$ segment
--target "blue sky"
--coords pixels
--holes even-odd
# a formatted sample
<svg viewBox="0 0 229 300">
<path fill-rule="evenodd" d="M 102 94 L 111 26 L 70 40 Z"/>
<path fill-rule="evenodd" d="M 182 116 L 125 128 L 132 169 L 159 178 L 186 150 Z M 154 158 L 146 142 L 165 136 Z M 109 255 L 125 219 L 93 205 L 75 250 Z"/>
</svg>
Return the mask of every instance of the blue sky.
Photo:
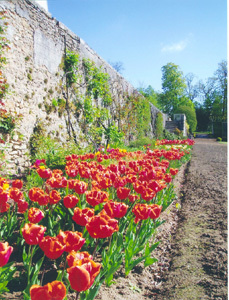
<svg viewBox="0 0 229 300">
<path fill-rule="evenodd" d="M 220 61 L 227 59 L 227 0 L 222 0 L 48 0 L 48 8 L 52 16 L 63 23 L 83 40 L 105 60 L 113 62 L 122 61 L 124 69 L 121 73 L 135 88 L 151 86 L 157 91 L 161 90 L 162 67 L 170 62 L 177 64 L 185 75 L 189 73 L 196 75 L 196 80 L 205 80 L 213 75 Z"/>
</svg>

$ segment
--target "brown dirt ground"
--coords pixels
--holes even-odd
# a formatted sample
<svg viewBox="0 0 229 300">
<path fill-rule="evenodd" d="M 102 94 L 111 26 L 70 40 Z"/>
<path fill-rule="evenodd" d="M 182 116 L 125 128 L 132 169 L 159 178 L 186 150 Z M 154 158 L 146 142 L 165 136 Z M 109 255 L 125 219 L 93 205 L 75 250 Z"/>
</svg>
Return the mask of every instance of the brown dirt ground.
<svg viewBox="0 0 229 300">
<path fill-rule="evenodd" d="M 157 263 L 144 269 L 141 265 L 132 270 L 127 278 L 120 272 L 115 284 L 109 288 L 102 286 L 95 300 L 140 300 L 149 299 L 162 300 L 173 299 L 177 300 L 200 299 L 208 299 L 227 300 L 227 288 L 227 145 L 218 143 L 210 139 L 196 139 L 191 162 L 181 169 L 175 183 L 177 187 L 177 194 L 178 198 L 168 210 L 164 212 L 162 218 L 168 221 L 160 227 L 159 237 L 162 241 L 158 248 L 152 254 L 159 259 Z M 175 203 L 181 203 L 181 209 L 177 211 Z"/>
<path fill-rule="evenodd" d="M 158 238 L 161 242 L 158 248 L 151 254 L 159 260 L 154 265 L 144 268 L 141 264 L 135 267 L 126 279 L 122 269 L 118 271 L 115 277 L 115 283 L 110 287 L 102 286 L 95 300 L 143 300 L 147 299 L 162 300 L 172 299 L 179 300 L 186 300 L 191 299 L 196 300 L 208 299 L 227 300 L 227 294 L 227 145 L 218 143 L 209 139 L 196 139 L 191 162 L 181 168 L 175 180 L 177 198 L 173 203 L 160 217 L 167 221 L 159 227 Z M 19 293 L 12 293 L 1 299 L 23 299 Z M 75 295 L 69 295 L 68 299 L 75 299 Z M 176 209 L 176 203 L 181 205 L 180 209 Z"/>
</svg>

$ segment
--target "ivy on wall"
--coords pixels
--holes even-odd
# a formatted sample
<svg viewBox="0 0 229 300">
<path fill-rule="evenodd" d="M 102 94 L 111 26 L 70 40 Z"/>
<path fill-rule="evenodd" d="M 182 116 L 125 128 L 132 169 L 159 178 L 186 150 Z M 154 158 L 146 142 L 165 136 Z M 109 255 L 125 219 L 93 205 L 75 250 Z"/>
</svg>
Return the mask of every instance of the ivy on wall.
<svg viewBox="0 0 229 300">
<path fill-rule="evenodd" d="M 116 145 L 124 141 L 124 135 L 128 141 L 150 135 L 151 129 L 150 125 L 151 115 L 150 104 L 143 96 L 137 93 L 131 95 L 127 95 L 121 100 L 116 101 L 112 98 L 112 94 L 110 88 L 110 76 L 104 71 L 102 66 L 97 67 L 94 62 L 89 59 L 84 59 L 80 62 L 78 54 L 70 51 L 66 51 L 64 60 L 63 69 L 65 73 L 66 84 L 63 90 L 63 94 L 66 101 L 66 109 L 68 113 L 68 133 L 72 132 L 77 144 L 79 141 L 79 135 L 76 137 L 73 124 L 76 119 L 80 127 L 82 134 L 80 139 L 92 143 L 96 149 L 103 141 L 107 145 L 110 143 Z M 82 87 L 85 93 L 79 92 Z M 81 76 L 79 70 L 81 70 Z M 74 121 L 72 116 L 74 116 Z"/>
</svg>

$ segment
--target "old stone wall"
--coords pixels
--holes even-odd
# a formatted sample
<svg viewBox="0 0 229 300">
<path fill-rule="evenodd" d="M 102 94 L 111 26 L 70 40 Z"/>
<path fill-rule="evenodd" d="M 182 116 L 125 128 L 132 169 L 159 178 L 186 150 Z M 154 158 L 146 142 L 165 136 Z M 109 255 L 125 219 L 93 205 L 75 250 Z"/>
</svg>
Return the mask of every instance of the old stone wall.
<svg viewBox="0 0 229 300">
<path fill-rule="evenodd" d="M 18 124 L 16 132 L 8 145 L 8 160 L 14 172 L 19 170 L 21 171 L 30 164 L 28 157 L 28 144 L 30 137 L 37 122 L 42 121 L 48 133 L 53 137 L 57 135 L 63 142 L 66 138 L 67 134 L 65 114 L 59 114 L 51 105 L 53 99 L 58 99 L 61 92 L 61 86 L 63 83 L 63 71 L 60 65 L 63 58 L 65 46 L 64 39 L 68 49 L 73 50 L 79 53 L 80 59 L 87 58 L 95 62 L 96 66 L 103 66 L 105 72 L 109 74 L 111 87 L 113 96 L 121 102 L 124 94 L 130 94 L 134 92 L 133 86 L 129 83 L 93 50 L 79 37 L 54 18 L 40 6 L 29 0 L 0 1 L 0 10 L 6 10 L 8 18 L 8 26 L 7 37 L 10 42 L 11 49 L 7 52 L 8 64 L 4 71 L 6 77 L 10 87 L 10 92 L 5 102 L 8 108 L 22 115 L 22 120 Z M 74 125 L 77 132 L 77 124 Z"/>
</svg>

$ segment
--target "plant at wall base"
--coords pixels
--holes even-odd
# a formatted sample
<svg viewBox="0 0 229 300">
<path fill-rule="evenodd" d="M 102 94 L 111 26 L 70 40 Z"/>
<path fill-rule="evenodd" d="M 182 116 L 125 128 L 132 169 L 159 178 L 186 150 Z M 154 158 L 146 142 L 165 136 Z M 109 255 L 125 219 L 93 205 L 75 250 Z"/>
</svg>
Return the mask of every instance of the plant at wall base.
<svg viewBox="0 0 229 300">
<path fill-rule="evenodd" d="M 148 136 L 150 132 L 150 122 L 151 118 L 150 105 L 147 99 L 137 93 L 133 93 L 132 95 L 127 95 L 124 102 L 122 106 L 116 107 L 116 114 L 115 118 L 119 118 L 121 120 L 120 124 L 120 128 L 124 133 L 129 142 L 135 137 L 140 138 L 144 136 Z"/>
<path fill-rule="evenodd" d="M 158 113 L 156 118 L 155 127 L 155 134 L 156 138 L 160 139 L 161 138 L 163 137 L 163 128 L 164 130 L 163 121 L 163 115 L 160 113 Z"/>
</svg>

